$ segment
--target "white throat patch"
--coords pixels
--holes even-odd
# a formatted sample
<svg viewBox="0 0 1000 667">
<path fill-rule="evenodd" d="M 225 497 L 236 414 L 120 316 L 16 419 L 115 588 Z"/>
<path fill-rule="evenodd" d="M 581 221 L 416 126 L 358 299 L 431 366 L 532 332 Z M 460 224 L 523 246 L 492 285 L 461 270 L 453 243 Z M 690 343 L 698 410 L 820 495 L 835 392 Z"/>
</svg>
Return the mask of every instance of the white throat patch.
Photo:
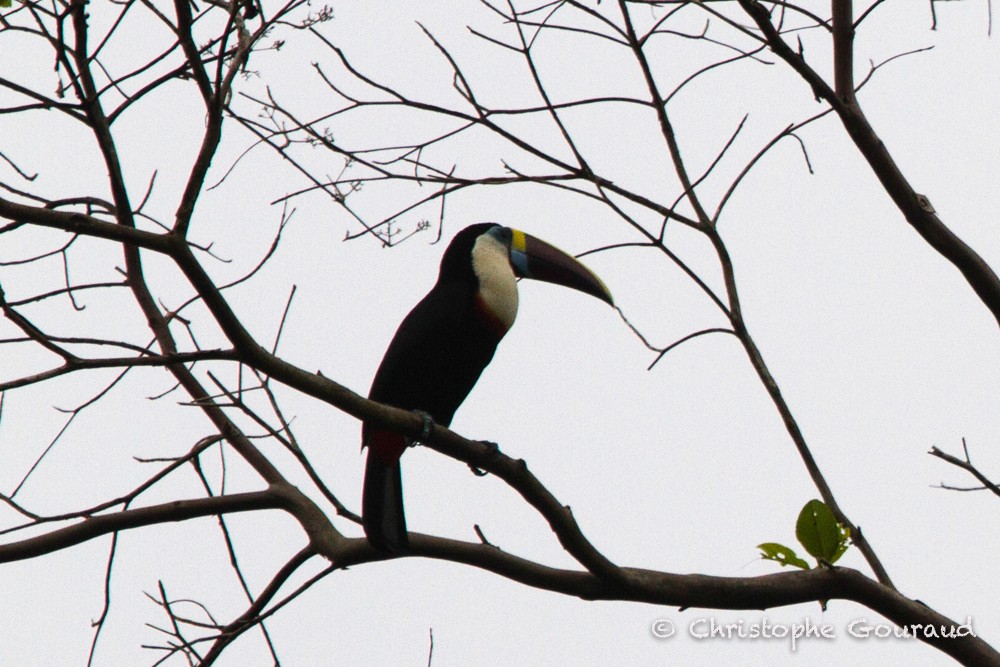
<svg viewBox="0 0 1000 667">
<path fill-rule="evenodd" d="M 477 239 L 472 250 L 472 265 L 479 284 L 478 297 L 480 301 L 507 330 L 513 325 L 518 310 L 518 293 L 515 275 L 510 265 L 506 246 L 489 234 L 484 234 Z"/>
</svg>

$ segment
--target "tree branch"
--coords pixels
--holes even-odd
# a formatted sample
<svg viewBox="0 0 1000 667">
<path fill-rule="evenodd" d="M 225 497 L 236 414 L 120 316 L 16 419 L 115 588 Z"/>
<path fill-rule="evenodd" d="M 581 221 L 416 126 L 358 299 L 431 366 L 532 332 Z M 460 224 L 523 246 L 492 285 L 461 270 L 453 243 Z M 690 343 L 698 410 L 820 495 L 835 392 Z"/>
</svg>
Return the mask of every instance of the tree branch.
<svg viewBox="0 0 1000 667">
<path fill-rule="evenodd" d="M 966 443 L 963 437 L 964 460 L 949 454 L 936 447 L 932 447 L 929 454 L 941 459 L 954 466 L 966 471 L 978 480 L 984 487 L 1000 498 L 1000 487 L 972 464 Z"/>
<path fill-rule="evenodd" d="M 220 514 L 268 509 L 289 509 L 293 504 L 292 498 L 276 488 L 271 488 L 264 491 L 173 501 L 167 503 L 86 518 L 79 523 L 38 536 L 15 542 L 0 545 L 0 563 L 11 562 L 45 555 L 112 533 L 161 523 L 181 521 Z"/>
<path fill-rule="evenodd" d="M 938 217 L 928 197 L 914 190 L 869 122 L 851 92 L 847 100 L 841 97 L 785 42 L 771 21 L 767 9 L 757 0 L 738 0 L 740 5 L 759 27 L 772 51 L 792 67 L 811 87 L 817 98 L 825 101 L 834 109 L 851 138 L 872 169 L 878 179 L 907 221 L 935 250 L 949 261 L 961 272 L 980 299 L 993 314 L 1000 327 L 1000 279 L 982 257 L 950 230 Z M 853 25 L 837 25 L 833 32 L 841 37 L 837 44 L 841 50 L 848 46 L 846 35 L 853 34 Z M 842 52 L 836 59 L 840 76 L 846 77 L 845 69 L 852 58 Z M 841 4 L 833 19 L 847 20 L 845 9 Z"/>
</svg>

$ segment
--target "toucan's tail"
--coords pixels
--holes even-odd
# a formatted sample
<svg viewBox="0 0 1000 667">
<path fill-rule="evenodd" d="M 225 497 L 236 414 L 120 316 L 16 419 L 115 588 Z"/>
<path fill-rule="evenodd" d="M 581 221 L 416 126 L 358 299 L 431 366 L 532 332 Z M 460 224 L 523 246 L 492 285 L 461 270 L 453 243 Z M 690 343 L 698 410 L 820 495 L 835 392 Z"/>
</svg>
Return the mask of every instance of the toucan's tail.
<svg viewBox="0 0 1000 667">
<path fill-rule="evenodd" d="M 364 531 L 370 543 L 378 550 L 395 553 L 405 550 L 408 545 L 408 539 L 403 504 L 401 474 L 399 459 L 387 464 L 375 449 L 370 448 L 368 454 L 363 488 L 362 509 L 362 516 Z"/>
</svg>

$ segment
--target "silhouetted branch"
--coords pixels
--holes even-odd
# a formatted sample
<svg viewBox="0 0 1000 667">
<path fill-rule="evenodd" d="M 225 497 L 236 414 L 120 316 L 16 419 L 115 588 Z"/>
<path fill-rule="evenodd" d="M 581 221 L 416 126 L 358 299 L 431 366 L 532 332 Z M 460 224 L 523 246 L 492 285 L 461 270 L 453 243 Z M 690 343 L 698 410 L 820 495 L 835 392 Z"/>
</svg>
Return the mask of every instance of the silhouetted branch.
<svg viewBox="0 0 1000 667">
<path fill-rule="evenodd" d="M 272 489 L 264 491 L 241 493 L 224 496 L 180 500 L 146 507 L 87 517 L 78 523 L 39 536 L 0 545 L 0 563 L 22 560 L 54 552 L 108 534 L 165 522 L 180 521 L 228 513 L 243 512 L 265 509 L 279 509 L 288 507 L 289 499 Z"/>
<path fill-rule="evenodd" d="M 845 70 L 851 62 L 853 26 L 850 20 L 850 1 L 834 0 L 834 47 L 841 94 L 836 93 L 784 40 L 773 24 L 765 7 L 756 0 L 738 0 L 740 5 L 758 26 L 770 49 L 790 66 L 809 84 L 817 98 L 824 100 L 839 116 L 847 132 L 907 221 L 932 247 L 960 271 L 983 303 L 989 308 L 1000 326 L 1000 279 L 983 258 L 949 229 L 937 215 L 927 196 L 916 192 L 902 173 L 883 142 L 865 116 L 854 95 L 852 81 Z"/>
<path fill-rule="evenodd" d="M 972 463 L 965 438 L 962 441 L 964 458 L 958 458 L 943 451 L 936 447 L 932 447 L 929 454 L 941 459 L 954 466 L 966 471 L 978 480 L 982 485 L 981 487 L 971 488 L 960 488 L 941 484 L 941 487 L 950 490 L 959 490 L 963 491 L 978 490 L 988 490 L 1000 497 L 1000 486 L 993 482 Z"/>
</svg>

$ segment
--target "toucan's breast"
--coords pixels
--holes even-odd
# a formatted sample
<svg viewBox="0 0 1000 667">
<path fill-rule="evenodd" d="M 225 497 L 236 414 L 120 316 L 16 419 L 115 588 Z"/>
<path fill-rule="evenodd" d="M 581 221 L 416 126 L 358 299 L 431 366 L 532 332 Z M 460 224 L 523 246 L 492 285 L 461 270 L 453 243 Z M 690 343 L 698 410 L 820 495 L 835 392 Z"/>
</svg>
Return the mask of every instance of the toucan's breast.
<svg viewBox="0 0 1000 667">
<path fill-rule="evenodd" d="M 516 278 L 510 264 L 508 248 L 493 236 L 485 234 L 477 239 L 472 250 L 472 260 L 473 272 L 478 282 L 478 287 L 475 297 L 477 309 L 490 329 L 502 337 L 514 323 L 518 307 L 518 295 Z"/>
</svg>

